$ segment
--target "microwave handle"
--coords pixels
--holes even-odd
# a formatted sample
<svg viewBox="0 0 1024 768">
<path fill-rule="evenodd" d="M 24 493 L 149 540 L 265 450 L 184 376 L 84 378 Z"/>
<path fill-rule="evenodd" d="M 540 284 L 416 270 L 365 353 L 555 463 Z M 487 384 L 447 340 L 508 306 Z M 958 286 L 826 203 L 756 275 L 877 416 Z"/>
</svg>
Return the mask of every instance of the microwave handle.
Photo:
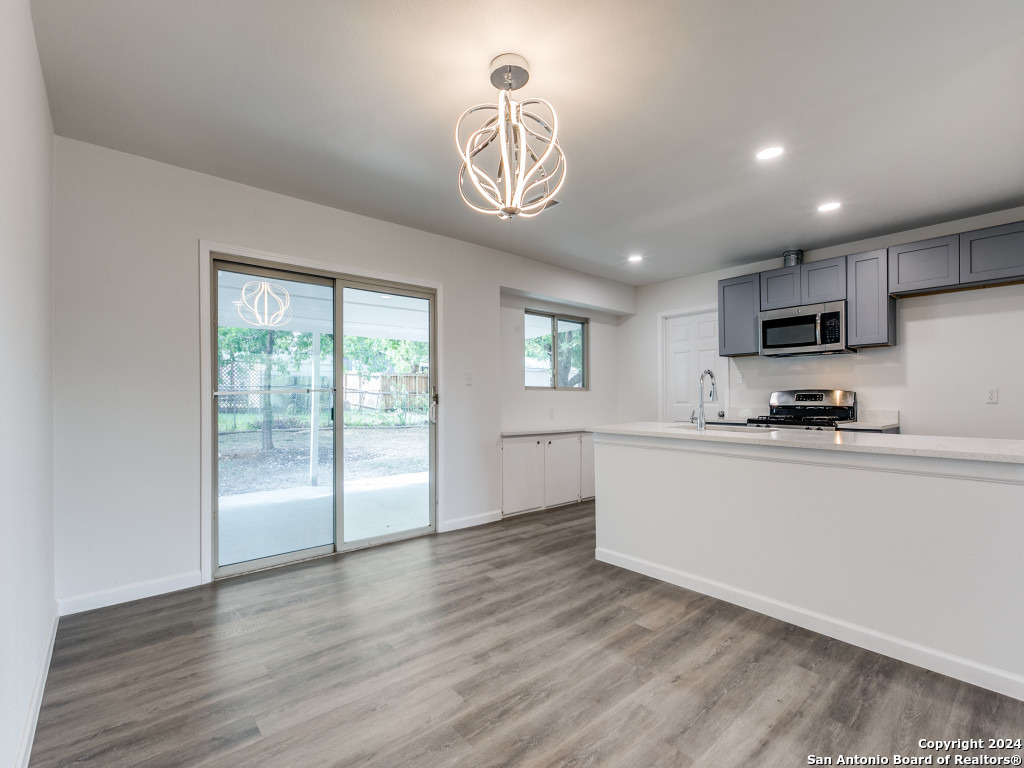
<svg viewBox="0 0 1024 768">
<path fill-rule="evenodd" d="M 816 313 L 815 324 L 816 345 L 820 346 L 822 344 L 821 337 L 821 313 Z"/>
</svg>

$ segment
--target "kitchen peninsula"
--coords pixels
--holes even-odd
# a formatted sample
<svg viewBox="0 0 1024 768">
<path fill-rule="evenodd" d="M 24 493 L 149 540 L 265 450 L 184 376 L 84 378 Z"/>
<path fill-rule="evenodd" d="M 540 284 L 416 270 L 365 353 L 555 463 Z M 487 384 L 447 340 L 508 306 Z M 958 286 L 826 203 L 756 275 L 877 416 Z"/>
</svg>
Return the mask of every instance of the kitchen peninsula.
<svg viewBox="0 0 1024 768">
<path fill-rule="evenodd" d="M 595 427 L 597 559 L 734 603 L 863 647 L 1024 700 L 1024 614 L 1019 610 L 1024 578 L 1024 440 L 754 429 L 719 426 L 700 432 L 687 423 L 644 422 Z"/>
</svg>

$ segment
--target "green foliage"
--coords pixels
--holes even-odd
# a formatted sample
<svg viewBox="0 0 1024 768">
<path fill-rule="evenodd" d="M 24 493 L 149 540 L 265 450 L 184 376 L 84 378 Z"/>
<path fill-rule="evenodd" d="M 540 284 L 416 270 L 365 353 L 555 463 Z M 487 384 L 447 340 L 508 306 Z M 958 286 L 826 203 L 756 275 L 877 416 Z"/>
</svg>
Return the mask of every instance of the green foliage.
<svg viewBox="0 0 1024 768">
<path fill-rule="evenodd" d="M 532 359 L 551 361 L 553 350 L 553 345 L 552 336 L 549 334 L 542 336 L 536 336 L 525 340 L 525 356 Z"/>
<path fill-rule="evenodd" d="M 554 346 L 552 334 L 535 336 L 525 339 L 524 354 L 526 358 L 547 362 L 553 367 L 557 368 L 558 386 L 563 387 L 583 386 L 584 348 L 584 326 L 574 321 L 558 319 L 553 321 L 558 323 L 559 331 L 557 335 L 557 365 L 554 365 Z"/>
<path fill-rule="evenodd" d="M 274 331 L 273 351 L 269 360 L 266 352 L 269 330 L 256 328 L 220 327 L 218 331 L 218 352 L 220 359 L 221 373 L 233 363 L 270 365 L 274 373 L 291 374 L 311 357 L 313 333 L 286 332 L 279 329 Z M 406 374 L 419 372 L 429 365 L 429 346 L 427 342 L 357 336 L 345 336 L 344 341 L 345 370 L 367 374 L 388 373 Z M 322 361 L 328 361 L 333 354 L 333 335 L 323 334 L 320 340 Z"/>
<path fill-rule="evenodd" d="M 429 346 L 427 342 L 357 336 L 344 336 L 344 357 L 346 370 L 367 374 L 390 373 L 406 374 L 419 372 L 429 364 Z"/>
<path fill-rule="evenodd" d="M 568 324 L 568 329 L 558 333 L 558 372 L 559 386 L 565 387 L 582 386 L 583 372 L 583 338 L 584 332 L 582 326 L 575 324 Z"/>
<path fill-rule="evenodd" d="M 254 328 L 230 327 L 220 326 L 218 330 L 218 353 L 220 360 L 219 381 L 221 385 L 231 383 L 223 381 L 223 374 L 233 363 L 270 365 L 272 372 L 289 374 L 310 358 L 314 334 Z M 320 339 L 321 351 L 321 360 L 329 360 L 333 353 L 333 335 L 322 334 Z M 273 350 L 268 361 L 267 349 L 268 335 L 273 332 Z"/>
</svg>

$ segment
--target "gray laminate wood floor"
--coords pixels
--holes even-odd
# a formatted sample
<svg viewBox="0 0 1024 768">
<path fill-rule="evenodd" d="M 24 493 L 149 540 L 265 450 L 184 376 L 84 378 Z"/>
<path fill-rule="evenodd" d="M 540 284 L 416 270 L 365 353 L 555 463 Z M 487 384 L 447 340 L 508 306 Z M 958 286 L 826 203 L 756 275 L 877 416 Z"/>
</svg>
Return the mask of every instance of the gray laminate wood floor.
<svg viewBox="0 0 1024 768">
<path fill-rule="evenodd" d="M 789 767 L 809 764 L 807 755 L 925 755 L 917 740 L 1024 736 L 1024 703 L 862 650 L 735 606 L 594 561 L 594 506 L 587 504 L 311 562 L 61 619 L 30 765 L 109 768 L 313 766 L 467 766 Z M 1012 756 L 1021 750 L 958 753 Z"/>
</svg>

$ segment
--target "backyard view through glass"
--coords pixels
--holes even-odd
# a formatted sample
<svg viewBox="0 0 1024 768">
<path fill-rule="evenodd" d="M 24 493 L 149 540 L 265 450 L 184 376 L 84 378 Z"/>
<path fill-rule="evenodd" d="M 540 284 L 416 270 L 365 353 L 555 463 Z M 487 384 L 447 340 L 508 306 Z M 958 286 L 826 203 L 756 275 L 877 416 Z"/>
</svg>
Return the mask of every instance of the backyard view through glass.
<svg viewBox="0 0 1024 768">
<path fill-rule="evenodd" d="M 344 371 L 339 386 L 339 398 L 344 428 L 344 484 L 342 546 L 422 528 L 431 525 L 430 324 L 430 301 L 424 298 L 346 287 L 343 292 L 344 343 L 343 350 Z"/>
<path fill-rule="evenodd" d="M 558 387 L 584 387 L 584 323 L 557 317 L 558 341 Z"/>
<path fill-rule="evenodd" d="M 334 544 L 334 290 L 331 284 L 317 284 L 220 269 L 217 273 L 217 554 L 220 567 Z"/>
<path fill-rule="evenodd" d="M 565 388 L 586 388 L 586 321 L 550 315 L 527 310 L 524 314 L 524 370 L 526 387 Z"/>
</svg>

